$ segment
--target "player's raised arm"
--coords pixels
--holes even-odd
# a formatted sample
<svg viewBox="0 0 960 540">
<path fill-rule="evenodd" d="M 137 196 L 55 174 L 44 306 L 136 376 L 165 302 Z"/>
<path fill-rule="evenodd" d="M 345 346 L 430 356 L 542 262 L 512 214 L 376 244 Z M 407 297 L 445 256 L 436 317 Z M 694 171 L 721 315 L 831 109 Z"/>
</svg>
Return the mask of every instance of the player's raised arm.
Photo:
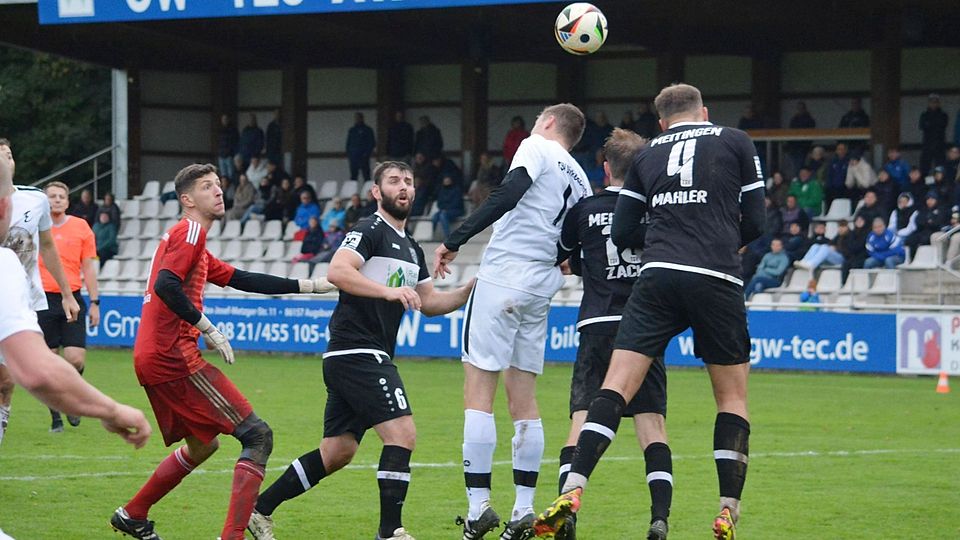
<svg viewBox="0 0 960 540">
<path fill-rule="evenodd" d="M 740 230 L 741 238 L 741 248 L 764 234 L 766 221 L 765 216 L 765 186 L 760 161 L 753 144 L 748 135 L 744 134 L 739 138 L 737 150 L 740 156 L 742 185 L 740 202 L 741 216 Z"/>
</svg>

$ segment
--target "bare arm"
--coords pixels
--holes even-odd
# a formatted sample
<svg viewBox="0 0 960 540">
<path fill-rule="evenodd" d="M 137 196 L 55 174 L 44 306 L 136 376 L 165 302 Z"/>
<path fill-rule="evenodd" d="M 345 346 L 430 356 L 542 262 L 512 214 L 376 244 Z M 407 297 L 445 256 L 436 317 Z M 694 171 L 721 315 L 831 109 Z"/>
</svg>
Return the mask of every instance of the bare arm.
<svg viewBox="0 0 960 540">
<path fill-rule="evenodd" d="M 63 308 L 69 322 L 73 322 L 77 319 L 79 312 L 79 306 L 70 289 L 70 285 L 66 275 L 62 267 L 61 261 L 51 232 L 47 230 L 39 232 L 40 243 L 39 252 L 43 260 L 44 264 L 56 281 L 61 292 Z"/>
<path fill-rule="evenodd" d="M 466 302 L 472 290 L 476 280 L 475 278 L 466 285 L 447 292 L 443 292 L 436 290 L 432 281 L 428 281 L 417 286 L 416 290 L 421 299 L 421 306 L 420 311 L 425 315 L 429 316 L 444 315 L 462 307 Z"/>
<path fill-rule="evenodd" d="M 32 331 L 22 331 L 9 336 L 0 343 L 0 347 L 14 380 L 46 405 L 69 414 L 99 418 L 107 430 L 117 434 L 138 448 L 145 444 L 152 431 L 142 412 L 116 402 L 82 379 L 73 367 L 49 351 L 40 334 Z"/>
<path fill-rule="evenodd" d="M 90 325 L 94 327 L 98 326 L 100 321 L 100 316 L 99 305 L 93 302 L 93 300 L 99 300 L 98 277 L 99 260 L 96 258 L 87 258 L 82 261 L 82 271 L 86 288 L 91 302 L 88 312 L 90 319 Z"/>
<path fill-rule="evenodd" d="M 402 303 L 406 309 L 420 310 L 421 306 L 421 300 L 417 292 L 412 287 L 388 287 L 375 282 L 365 277 L 360 271 L 363 261 L 362 255 L 348 248 L 341 248 L 335 253 L 328 270 L 327 279 L 340 290 L 356 296 L 382 299 Z"/>
</svg>

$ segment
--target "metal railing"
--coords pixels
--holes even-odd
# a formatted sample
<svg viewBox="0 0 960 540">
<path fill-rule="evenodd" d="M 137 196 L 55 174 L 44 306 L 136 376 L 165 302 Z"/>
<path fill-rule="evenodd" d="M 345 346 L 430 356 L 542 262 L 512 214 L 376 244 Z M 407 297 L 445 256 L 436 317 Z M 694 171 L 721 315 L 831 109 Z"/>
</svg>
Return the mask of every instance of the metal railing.
<svg viewBox="0 0 960 540">
<path fill-rule="evenodd" d="M 70 186 L 70 194 L 84 189 L 92 185 L 94 200 L 99 200 L 99 186 L 100 180 L 112 176 L 112 152 L 119 146 L 113 145 L 102 149 L 90 155 L 62 168 L 31 184 L 34 187 L 42 185 L 67 173 L 80 168 L 88 164 L 92 163 L 92 177 L 74 186 Z M 111 165 L 107 166 L 106 170 L 103 170 L 99 162 L 102 157 L 108 155 L 111 157 L 108 161 Z"/>
</svg>

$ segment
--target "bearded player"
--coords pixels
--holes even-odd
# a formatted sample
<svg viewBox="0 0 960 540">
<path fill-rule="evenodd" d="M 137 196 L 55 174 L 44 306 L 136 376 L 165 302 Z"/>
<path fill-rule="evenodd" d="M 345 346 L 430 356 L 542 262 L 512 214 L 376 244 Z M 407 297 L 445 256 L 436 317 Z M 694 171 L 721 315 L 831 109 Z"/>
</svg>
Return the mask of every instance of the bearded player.
<svg viewBox="0 0 960 540">
<path fill-rule="evenodd" d="M 200 310 L 206 282 L 260 294 L 317 293 L 333 290 L 325 278 L 314 280 L 296 280 L 239 270 L 219 260 L 205 249 L 206 234 L 214 220 L 223 217 L 225 209 L 218 175 L 214 166 L 196 164 L 185 167 L 175 176 L 175 188 L 184 217 L 164 234 L 152 261 L 149 281 L 143 303 L 141 322 L 134 348 L 135 371 L 147 394 L 167 447 L 183 439 L 186 444 L 178 448 L 159 465 L 152 476 L 133 498 L 112 515 L 111 526 L 135 539 L 160 540 L 147 516 L 150 507 L 177 486 L 183 478 L 218 450 L 218 434 L 230 434 L 242 444 L 242 451 L 235 467 L 228 513 L 221 535 L 222 540 L 241 540 L 264 476 L 264 469 L 272 449 L 272 430 L 254 412 L 248 401 L 225 375 L 203 359 L 197 344 L 201 334 L 213 345 L 227 364 L 234 363 L 234 353 L 227 339 Z"/>
</svg>

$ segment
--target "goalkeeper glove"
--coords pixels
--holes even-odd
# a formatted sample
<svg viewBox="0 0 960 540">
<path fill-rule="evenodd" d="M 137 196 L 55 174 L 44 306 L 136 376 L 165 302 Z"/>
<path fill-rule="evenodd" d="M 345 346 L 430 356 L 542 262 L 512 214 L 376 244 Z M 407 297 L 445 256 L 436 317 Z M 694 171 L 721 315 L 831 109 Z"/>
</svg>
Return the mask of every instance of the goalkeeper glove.
<svg viewBox="0 0 960 540">
<path fill-rule="evenodd" d="M 235 360 L 232 348 L 228 340 L 206 316 L 202 314 L 200 319 L 194 326 L 203 333 L 205 337 L 217 350 L 226 364 L 233 364 Z"/>
<path fill-rule="evenodd" d="M 326 277 L 321 277 L 316 279 L 299 279 L 300 293 L 307 294 L 322 294 L 331 292 L 338 289 L 328 281 Z"/>
</svg>

